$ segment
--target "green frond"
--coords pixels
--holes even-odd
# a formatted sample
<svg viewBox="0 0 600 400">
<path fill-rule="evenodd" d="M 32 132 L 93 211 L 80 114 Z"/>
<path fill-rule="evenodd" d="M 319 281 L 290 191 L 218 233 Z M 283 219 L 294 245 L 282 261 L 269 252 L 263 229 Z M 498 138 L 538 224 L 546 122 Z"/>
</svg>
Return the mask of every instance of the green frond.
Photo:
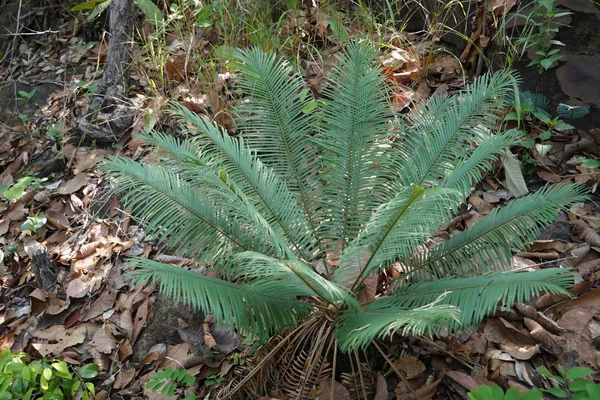
<svg viewBox="0 0 600 400">
<path fill-rule="evenodd" d="M 505 132 L 494 134 L 488 133 L 477 128 L 474 133 L 478 132 L 483 133 L 483 138 L 479 141 L 476 149 L 469 155 L 462 158 L 448 177 L 441 185 L 444 187 L 455 188 L 461 191 L 465 197 L 471 193 L 473 185 L 481 180 L 484 173 L 490 171 L 504 149 L 519 145 L 524 135 L 521 131 L 514 129 Z"/>
<path fill-rule="evenodd" d="M 404 335 L 410 335 L 421 336 L 426 335 L 431 336 L 437 334 L 442 328 L 460 323 L 460 311 L 454 306 L 433 304 L 422 307 L 410 309 L 396 306 L 388 302 L 376 300 L 363 311 L 349 311 L 342 313 L 337 322 L 335 334 L 340 350 L 344 352 L 364 349 L 375 339 L 389 337 L 399 331 Z"/>
<path fill-rule="evenodd" d="M 275 294 L 284 292 L 288 295 L 292 293 L 297 296 L 311 296 L 320 301 L 325 301 L 325 306 L 332 305 L 339 308 L 344 306 L 359 309 L 360 305 L 357 300 L 353 298 L 345 288 L 320 276 L 312 267 L 298 260 L 280 260 L 253 252 L 244 252 L 236 255 L 233 264 L 226 270 L 230 276 L 252 283 L 255 289 L 266 291 L 275 290 Z M 267 281 L 266 277 L 270 277 Z"/>
<path fill-rule="evenodd" d="M 334 281 L 338 282 L 344 279 L 345 274 L 354 274 L 343 267 L 362 265 L 362 269 L 355 283 L 352 287 L 356 288 L 365 277 L 388 265 L 398 259 L 405 259 L 410 257 L 418 247 L 426 242 L 452 214 L 461 198 L 460 193 L 454 190 L 445 188 L 425 189 L 418 187 L 402 189 L 395 198 L 381 206 L 374 214 L 361 235 L 340 258 L 340 264 L 334 276 Z M 370 255 L 366 262 L 358 262 L 365 251 Z"/>
<path fill-rule="evenodd" d="M 233 138 L 205 118 L 191 112 L 185 107 L 177 106 L 172 113 L 181 120 L 182 124 L 190 124 L 198 131 L 194 131 L 195 137 L 191 142 L 212 156 L 210 163 L 213 170 L 218 171 L 221 178 L 231 180 L 243 194 L 264 217 L 277 233 L 281 237 L 285 239 L 289 245 L 290 249 L 295 249 L 299 257 L 310 258 L 316 244 L 314 237 L 311 233 L 309 220 L 297 198 L 286 183 L 276 171 L 264 164 L 246 145 L 243 138 Z"/>
<path fill-rule="evenodd" d="M 494 267 L 505 267 L 510 264 L 513 249 L 523 249 L 537 237 L 542 229 L 554 221 L 560 211 L 569 208 L 572 204 L 586 200 L 586 186 L 570 184 L 566 185 L 549 185 L 528 196 L 513 200 L 502 208 L 496 208 L 489 214 L 476 222 L 467 229 L 454 235 L 450 239 L 415 257 L 411 260 L 406 260 L 409 273 L 418 272 L 416 276 L 423 280 L 426 276 L 442 277 L 450 275 L 468 276 L 485 272 Z"/>
<path fill-rule="evenodd" d="M 389 296 L 378 300 L 382 304 L 392 307 L 411 309 L 417 307 L 422 307 L 435 301 L 439 304 L 446 304 L 458 307 L 461 311 L 461 320 L 449 325 L 448 328 L 454 329 L 478 324 L 486 316 L 494 313 L 498 305 L 509 307 L 516 303 L 529 301 L 531 297 L 543 293 L 563 294 L 570 296 L 566 288 L 574 283 L 574 274 L 571 270 L 556 268 L 535 271 L 519 272 L 493 272 L 473 277 L 463 278 L 449 277 L 435 281 L 425 281 L 413 284 L 404 284 Z"/>
<path fill-rule="evenodd" d="M 217 203 L 177 174 L 169 171 L 158 165 L 141 164 L 127 158 L 108 158 L 101 166 L 102 170 L 110 174 L 117 192 L 124 194 L 122 199 L 127 206 L 132 208 L 134 215 L 140 216 L 147 222 L 146 231 L 156 235 L 162 240 L 168 239 L 171 246 L 176 246 L 186 251 L 187 254 L 199 255 L 204 252 L 219 253 L 226 249 L 237 251 L 252 250 L 271 254 L 275 251 L 272 240 L 257 228 L 256 224 L 250 223 L 255 220 L 248 214 L 246 205 L 228 191 L 222 191 L 222 197 L 228 201 Z"/>
<path fill-rule="evenodd" d="M 253 291 L 250 285 L 238 285 L 224 280 L 203 275 L 172 265 L 160 263 L 146 259 L 134 258 L 127 263 L 136 268 L 127 274 L 137 283 L 154 282 L 160 282 L 160 290 L 166 295 L 202 311 L 212 314 L 216 322 L 223 322 L 239 329 L 245 333 L 254 333 L 264 340 L 286 328 L 295 326 L 297 322 L 312 311 L 312 305 L 296 300 L 293 293 L 269 291 L 263 292 Z"/>
<path fill-rule="evenodd" d="M 290 65 L 282 60 L 278 60 L 274 54 L 266 54 L 256 47 L 246 51 L 239 52 L 238 58 L 242 63 L 241 69 L 242 73 L 237 82 L 240 89 L 251 96 L 238 105 L 236 121 L 241 129 L 242 135 L 251 149 L 260 155 L 260 159 L 282 177 L 300 204 L 309 221 L 311 236 L 315 237 L 317 226 L 314 215 L 319 206 L 317 198 L 313 196 L 315 176 L 318 171 L 317 148 L 310 140 L 310 132 L 316 128 L 314 112 L 306 112 L 312 100 L 311 96 L 306 90 L 303 94 L 304 83 L 301 77 L 294 73 Z"/>
<path fill-rule="evenodd" d="M 474 129 L 495 131 L 500 117 L 496 111 L 504 105 L 506 94 L 515 82 L 513 75 L 506 72 L 501 72 L 494 75 L 485 75 L 479 78 L 460 94 L 447 99 L 434 97 L 410 113 L 401 125 L 403 143 L 400 157 L 398 157 L 399 175 L 396 185 L 406 186 L 415 185 L 426 187 L 434 187 L 451 174 L 458 162 L 473 151 L 469 143 L 477 139 L 477 135 L 472 134 Z"/>
<path fill-rule="evenodd" d="M 347 51 L 338 57 L 339 64 L 327 77 L 332 84 L 324 89 L 324 105 L 320 108 L 322 120 L 322 127 L 319 134 L 313 138 L 323 151 L 321 158 L 324 171 L 319 177 L 328 183 L 323 189 L 322 197 L 327 209 L 322 218 L 325 222 L 326 238 L 331 239 L 333 244 L 341 251 L 355 238 L 369 219 L 372 213 L 383 201 L 382 196 L 375 190 L 385 182 L 383 170 L 387 165 L 385 161 L 385 150 L 389 142 L 382 139 L 389 137 L 390 126 L 388 122 L 393 119 L 387 100 L 389 96 L 380 67 L 375 66 L 375 58 L 378 53 L 374 47 L 356 43 L 347 46 Z"/>
</svg>

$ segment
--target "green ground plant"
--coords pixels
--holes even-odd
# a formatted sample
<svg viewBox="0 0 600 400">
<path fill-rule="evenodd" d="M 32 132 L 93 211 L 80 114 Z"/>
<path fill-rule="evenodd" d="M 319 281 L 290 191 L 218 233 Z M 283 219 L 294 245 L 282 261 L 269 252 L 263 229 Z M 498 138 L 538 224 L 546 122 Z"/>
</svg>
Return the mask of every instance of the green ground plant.
<svg viewBox="0 0 600 400">
<path fill-rule="evenodd" d="M 166 396 L 174 396 L 176 390 L 181 388 L 185 389 L 193 385 L 195 381 L 194 376 L 190 375 L 185 368 L 175 369 L 169 366 L 151 377 L 146 385 L 146 387 L 154 392 L 162 394 Z M 192 394 L 182 398 L 184 400 L 195 400 L 196 396 Z"/>
<path fill-rule="evenodd" d="M 13 353 L 3 350 L 0 354 L 0 400 L 19 399 L 25 400 L 36 399 L 57 400 L 79 398 L 86 400 L 93 399 L 95 395 L 95 385 L 88 381 L 98 376 L 98 366 L 94 364 L 87 364 L 80 367 L 69 366 L 64 361 L 44 359 L 29 361 L 25 353 Z"/>
<path fill-rule="evenodd" d="M 367 44 L 349 43 L 337 66 L 328 76 L 330 84 L 318 102 L 303 89 L 305 84 L 288 63 L 258 49 L 237 52 L 241 71 L 237 88 L 245 96 L 236 111 L 240 136 L 232 137 L 210 121 L 179 106 L 173 111 L 186 131 L 195 133 L 193 139 L 181 140 L 154 131 L 143 138 L 158 151 L 160 163 L 140 163 L 127 158 L 111 158 L 102 165 L 126 205 L 147 222 L 146 229 L 182 253 L 210 261 L 219 277 L 212 277 L 142 258 L 130 259 L 131 275 L 137 282 L 160 282 L 162 292 L 214 315 L 215 321 L 224 322 L 266 341 L 271 335 L 299 325 L 316 315 L 326 315 L 334 328 L 330 329 L 341 352 L 365 348 L 376 338 L 387 338 L 392 334 L 435 335 L 442 330 L 478 324 L 484 316 L 494 312 L 499 304 L 510 306 L 541 292 L 562 293 L 574 281 L 570 270 L 552 268 L 529 272 L 510 271 L 513 249 L 522 249 L 565 208 L 586 198 L 583 185 L 551 185 L 499 208 L 445 242 L 432 245 L 430 241 L 456 213 L 474 186 L 505 150 L 520 143 L 524 134 L 519 130 L 497 131 L 507 94 L 517 83 L 513 75 L 506 72 L 482 76 L 458 96 L 434 96 L 403 118 L 395 119 L 389 110 L 389 94 L 376 59 L 377 51 Z M 388 295 L 374 298 L 378 275 L 394 266 L 401 276 L 388 285 Z"/>
<path fill-rule="evenodd" d="M 558 365 L 558 375 L 552 374 L 546 367 L 540 367 L 536 369 L 540 374 L 549 378 L 555 383 L 555 387 L 548 389 L 532 389 L 523 394 L 514 388 L 509 389 L 505 392 L 498 386 L 480 386 L 479 388 L 468 393 L 469 399 L 474 400 L 541 400 L 544 393 L 550 394 L 553 398 L 575 400 L 591 400 L 600 398 L 600 386 L 588 377 L 594 372 L 590 369 L 581 367 L 574 367 L 566 370 L 560 365 Z"/>
</svg>

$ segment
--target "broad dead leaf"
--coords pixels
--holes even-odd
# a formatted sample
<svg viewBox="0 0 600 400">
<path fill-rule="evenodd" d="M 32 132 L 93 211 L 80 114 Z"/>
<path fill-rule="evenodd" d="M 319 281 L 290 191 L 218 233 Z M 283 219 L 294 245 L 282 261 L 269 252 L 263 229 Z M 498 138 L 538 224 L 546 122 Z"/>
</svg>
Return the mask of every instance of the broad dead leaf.
<svg viewBox="0 0 600 400">
<path fill-rule="evenodd" d="M 88 175 L 86 174 L 80 173 L 70 180 L 66 182 L 59 187 L 57 191 L 59 194 L 64 195 L 75 193 L 83 187 L 88 183 Z"/>
<path fill-rule="evenodd" d="M 340 383 L 336 381 L 333 381 L 333 389 L 331 386 L 331 380 L 326 380 L 321 386 L 321 392 L 318 399 L 321 400 L 350 400 L 352 399 L 347 389 Z"/>
<path fill-rule="evenodd" d="M 61 325 L 55 325 L 43 331 L 31 333 L 34 340 L 32 340 L 32 346 L 44 357 L 51 354 L 56 356 L 63 352 L 67 348 L 84 342 L 86 335 L 86 325 L 81 325 L 71 330 L 67 330 Z M 45 343 L 39 340 L 51 341 L 51 343 Z"/>
<path fill-rule="evenodd" d="M 105 312 L 113 307 L 115 303 L 117 293 L 115 289 L 110 288 L 106 288 L 100 296 L 83 315 L 81 319 L 83 321 L 87 321 L 93 318 L 97 317 L 101 315 Z"/>
</svg>

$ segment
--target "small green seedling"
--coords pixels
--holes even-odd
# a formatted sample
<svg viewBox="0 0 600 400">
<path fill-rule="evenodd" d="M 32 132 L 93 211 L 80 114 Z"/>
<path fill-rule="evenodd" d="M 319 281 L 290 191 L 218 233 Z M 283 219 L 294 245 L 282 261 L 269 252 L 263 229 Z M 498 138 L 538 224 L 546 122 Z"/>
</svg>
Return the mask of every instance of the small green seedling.
<svg viewBox="0 0 600 400">
<path fill-rule="evenodd" d="M 204 383 L 204 385 L 208 387 L 220 383 L 224 380 L 224 377 L 222 377 L 220 371 L 219 373 L 211 375 L 207 377 Z"/>
<path fill-rule="evenodd" d="M 47 180 L 47 178 L 39 178 L 32 176 L 24 176 L 26 177 L 19 178 L 16 183 L 10 186 L 6 185 L 2 185 L 0 188 L 0 192 L 3 192 L 3 197 L 9 201 L 16 200 L 20 199 L 24 194 L 26 190 L 29 186 L 33 189 L 39 188 L 41 182 Z"/>
<path fill-rule="evenodd" d="M 564 103 L 560 103 L 557 107 L 557 112 L 560 118 L 568 118 L 570 122 L 571 120 L 583 117 L 590 113 L 589 108 L 582 106 L 572 106 Z"/>
<path fill-rule="evenodd" d="M 95 385 L 87 380 L 97 378 L 99 369 L 97 364 L 87 364 L 81 367 L 73 367 L 60 360 L 50 361 L 45 359 L 29 361 L 25 353 L 11 353 L 3 350 L 0 354 L 0 400 L 41 398 L 46 399 L 68 399 L 79 398 L 85 400 L 89 400 L 95 397 Z"/>
<path fill-rule="evenodd" d="M 24 231 L 29 231 L 35 234 L 39 230 L 44 227 L 47 221 L 47 218 L 42 216 L 37 216 L 37 215 L 32 217 L 28 217 L 25 222 L 21 225 L 21 230 Z"/>
<path fill-rule="evenodd" d="M 25 103 L 29 102 L 36 92 L 36 89 L 31 90 L 33 91 L 27 92 L 23 90 L 18 91 L 18 93 L 20 97 L 17 98 L 17 100 L 24 101 Z"/>
<path fill-rule="evenodd" d="M 591 369 L 580 367 L 574 367 L 566 370 L 560 365 L 556 366 L 560 375 L 553 375 L 549 370 L 544 367 L 537 368 L 537 371 L 542 375 L 550 378 L 554 380 L 558 383 L 558 387 L 547 389 L 540 389 L 544 392 L 561 399 L 586 400 L 600 399 L 600 386 L 588 378 L 593 372 Z"/>
<path fill-rule="evenodd" d="M 475 390 L 470 392 L 467 394 L 470 400 L 541 400 L 543 397 L 543 393 L 537 389 L 528 391 L 528 392 L 522 395 L 517 389 L 513 388 L 508 389 L 506 393 L 498 386 L 492 386 L 482 385 Z"/>
<path fill-rule="evenodd" d="M 155 392 L 168 396 L 173 396 L 178 388 L 187 388 L 194 384 L 195 380 L 194 376 L 190 375 L 185 368 L 178 369 L 176 370 L 170 366 L 151 377 L 145 387 Z M 195 400 L 195 395 L 188 395 L 182 400 Z"/>
<path fill-rule="evenodd" d="M 592 159 L 588 159 L 586 158 L 581 160 L 581 164 L 580 164 L 582 167 L 591 169 L 598 168 L 600 167 L 600 161 Z"/>
</svg>

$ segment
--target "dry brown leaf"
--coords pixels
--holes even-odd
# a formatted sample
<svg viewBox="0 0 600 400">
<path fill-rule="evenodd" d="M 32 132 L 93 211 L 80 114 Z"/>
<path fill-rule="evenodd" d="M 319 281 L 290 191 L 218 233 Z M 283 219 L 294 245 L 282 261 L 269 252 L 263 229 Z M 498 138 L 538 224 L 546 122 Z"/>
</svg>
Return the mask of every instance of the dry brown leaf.
<svg viewBox="0 0 600 400">
<path fill-rule="evenodd" d="M 83 174 L 78 174 L 72 179 L 62 184 L 57 190 L 58 194 L 63 195 L 71 194 L 76 192 L 86 185 L 88 182 L 88 174 Z"/>
<path fill-rule="evenodd" d="M 89 243 L 88 243 L 81 246 L 77 252 L 74 258 L 78 260 L 83 259 L 94 253 L 97 248 L 103 245 L 101 244 L 104 244 L 100 241 L 94 241 Z"/>
<path fill-rule="evenodd" d="M 490 213 L 494 208 L 492 205 L 478 196 L 470 196 L 468 200 L 469 203 L 478 211 L 484 214 L 485 215 Z"/>
<path fill-rule="evenodd" d="M 320 388 L 321 392 L 318 399 L 321 400 L 332 400 L 330 399 L 339 400 L 350 400 L 352 399 L 347 389 L 340 383 L 334 380 L 333 383 L 333 389 L 331 386 L 331 382 L 332 381 L 328 380 L 323 383 Z"/>
<path fill-rule="evenodd" d="M 179 369 L 185 359 L 186 359 L 191 348 L 191 345 L 188 343 L 183 343 L 170 347 L 165 354 L 165 358 L 160 367 L 164 369 L 170 366 L 175 369 Z"/>
<path fill-rule="evenodd" d="M 561 182 L 562 178 L 560 175 L 556 174 L 543 170 L 539 170 L 535 172 L 540 178 L 547 182 L 556 183 Z"/>
<path fill-rule="evenodd" d="M 119 323 L 119 327 L 125 332 L 127 337 L 131 339 L 133 332 L 133 321 L 131 311 L 128 309 L 121 313 Z"/>
<path fill-rule="evenodd" d="M 395 364 L 398 369 L 406 374 L 406 379 L 412 379 L 418 376 L 423 373 L 426 369 L 425 365 L 415 357 L 409 355 L 404 356 Z"/>
<path fill-rule="evenodd" d="M 115 379 L 113 387 L 115 389 L 122 389 L 126 387 L 134 378 L 137 372 L 135 368 L 131 366 L 125 366 L 120 370 Z"/>
<path fill-rule="evenodd" d="M 396 392 L 396 399 L 399 400 L 428 400 L 432 398 L 437 392 L 437 388 L 442 380 L 445 374 L 446 373 L 442 372 L 437 380 L 418 389 L 414 390 L 414 392 L 417 396 L 417 399 L 414 396 L 411 392 L 407 393 L 398 393 L 398 389 Z"/>
<path fill-rule="evenodd" d="M 493 386 L 495 383 L 489 380 L 479 376 L 471 376 L 465 373 L 458 371 L 447 371 L 445 375 L 453 380 L 463 387 L 468 390 L 474 390 L 483 385 Z"/>
<path fill-rule="evenodd" d="M 131 337 L 131 343 L 135 344 L 139 335 L 146 325 L 148 319 L 150 308 L 150 299 L 147 298 L 140 306 L 136 312 L 135 317 L 133 323 L 133 329 Z"/>
<path fill-rule="evenodd" d="M 118 351 L 119 357 L 119 361 L 122 362 L 126 359 L 133 354 L 133 348 L 128 339 L 125 339 L 121 345 L 119 347 Z"/>
<path fill-rule="evenodd" d="M 8 232 L 11 222 L 15 221 L 19 221 L 25 218 L 27 211 L 24 204 L 20 201 L 18 201 L 9 205 L 9 211 L 5 217 L 0 223 L 0 236 L 2 236 Z"/>
<path fill-rule="evenodd" d="M 591 245 L 591 246 L 600 247 L 600 235 L 590 228 L 586 222 L 581 220 L 575 220 L 570 222 L 572 223 L 574 229 L 574 233 L 580 238 Z"/>
<path fill-rule="evenodd" d="M 89 289 L 88 285 L 79 278 L 76 278 L 69 282 L 66 291 L 67 297 L 77 298 L 81 298 L 88 294 L 88 289 Z"/>
<path fill-rule="evenodd" d="M 36 332 L 32 333 L 32 336 L 37 339 L 42 339 L 51 341 L 56 343 L 44 343 L 36 340 L 32 340 L 32 346 L 44 357 L 51 354 L 57 356 L 64 351 L 65 348 L 74 346 L 82 343 L 85 339 L 87 329 L 85 325 L 81 325 L 76 328 L 67 331 L 62 325 L 57 325 L 40 332 Z"/>
<path fill-rule="evenodd" d="M 204 323 L 203 325 L 204 339 L 204 345 L 210 350 L 216 348 L 217 344 L 211 333 L 210 328 L 208 323 Z"/>
<path fill-rule="evenodd" d="M 530 331 L 531 336 L 538 341 L 543 345 L 545 350 L 555 355 L 559 355 L 563 351 L 559 345 L 554 338 L 552 334 L 547 331 L 543 326 L 532 319 L 524 318 L 524 322 L 527 327 Z"/>
<path fill-rule="evenodd" d="M 109 287 L 107 287 L 104 291 L 99 297 L 82 316 L 81 321 L 87 321 L 93 318 L 97 317 L 101 315 L 105 312 L 113 307 L 116 299 L 117 291 Z"/>
<path fill-rule="evenodd" d="M 107 334 L 105 326 L 95 332 L 90 343 L 91 346 L 95 347 L 98 352 L 105 354 L 111 354 L 112 352 L 117 346 L 113 339 Z"/>
<path fill-rule="evenodd" d="M 388 398 L 388 388 L 387 383 L 385 379 L 378 371 L 377 376 L 376 391 L 375 395 L 374 400 L 387 400 Z"/>
<path fill-rule="evenodd" d="M 364 280 L 362 289 L 359 293 L 359 300 L 361 304 L 365 304 L 374 301 L 376 297 L 377 288 L 379 279 L 379 274 L 374 274 L 369 276 Z"/>
</svg>

